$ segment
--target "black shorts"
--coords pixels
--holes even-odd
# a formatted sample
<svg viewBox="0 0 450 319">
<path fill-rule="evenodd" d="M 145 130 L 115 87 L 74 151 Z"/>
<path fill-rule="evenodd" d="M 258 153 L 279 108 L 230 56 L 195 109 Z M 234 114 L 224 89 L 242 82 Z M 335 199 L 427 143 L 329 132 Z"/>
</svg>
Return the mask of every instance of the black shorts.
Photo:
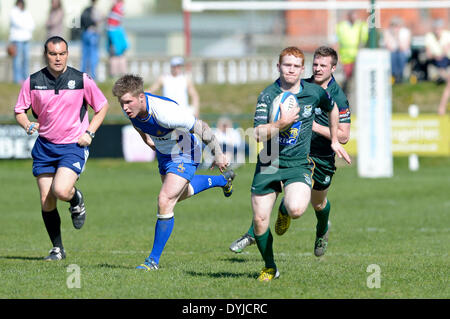
<svg viewBox="0 0 450 319">
<path fill-rule="evenodd" d="M 313 188 L 315 190 L 321 191 L 326 189 L 330 186 L 331 182 L 336 170 L 335 163 L 335 156 L 323 156 L 319 157 L 319 156 L 315 157 L 310 155 L 310 158 L 314 161 L 315 165 L 313 176 L 314 183 Z"/>
</svg>

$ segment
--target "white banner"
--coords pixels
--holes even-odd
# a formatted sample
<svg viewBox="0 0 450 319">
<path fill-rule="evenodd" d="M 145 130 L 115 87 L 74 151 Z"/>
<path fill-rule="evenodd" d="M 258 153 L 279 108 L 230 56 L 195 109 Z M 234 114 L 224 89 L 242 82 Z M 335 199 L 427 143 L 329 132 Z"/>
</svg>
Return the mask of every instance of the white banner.
<svg viewBox="0 0 450 319">
<path fill-rule="evenodd" d="M 134 129 L 132 125 L 127 125 L 122 127 L 122 142 L 124 159 L 128 162 L 147 162 L 155 160 L 156 153 L 146 144 L 144 142 L 138 132 Z"/>
<path fill-rule="evenodd" d="M 391 73 L 390 56 L 389 51 L 382 49 L 361 49 L 358 54 L 356 65 L 356 78 L 358 129 L 358 173 L 360 177 L 368 177 L 372 178 L 381 177 L 393 177 L 393 158 L 392 153 L 391 130 L 392 101 L 391 96 Z"/>
<path fill-rule="evenodd" d="M 31 136 L 28 136 L 23 128 L 18 125 L 0 125 L 0 159 L 20 159 L 31 158 L 31 151 L 38 136 L 37 132 Z"/>
</svg>

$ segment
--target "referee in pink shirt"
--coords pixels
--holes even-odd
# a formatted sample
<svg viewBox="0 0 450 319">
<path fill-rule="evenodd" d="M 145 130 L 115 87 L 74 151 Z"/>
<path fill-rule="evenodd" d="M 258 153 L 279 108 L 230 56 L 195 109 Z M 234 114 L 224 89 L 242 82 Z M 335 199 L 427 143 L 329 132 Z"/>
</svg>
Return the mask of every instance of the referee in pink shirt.
<svg viewBox="0 0 450 319">
<path fill-rule="evenodd" d="M 47 66 L 39 71 L 29 76 L 22 85 L 15 108 L 15 116 L 17 121 L 26 131 L 30 135 L 37 131 L 39 135 L 32 150 L 33 166 L 33 174 L 36 178 L 40 193 L 41 207 L 43 220 L 53 246 L 45 260 L 60 260 L 66 258 L 61 236 L 61 222 L 57 207 L 57 199 L 71 203 L 69 208 L 74 228 L 79 229 L 83 226 L 86 216 L 86 211 L 82 193 L 76 188 L 75 184 L 83 170 L 89 154 L 89 147 L 97 130 L 102 123 L 108 110 L 108 104 L 107 100 L 91 77 L 67 65 L 68 53 L 68 44 L 63 38 L 57 36 L 49 38 L 45 43 L 44 50 Z M 87 107 L 91 106 L 95 113 L 90 123 Z M 35 119 L 30 121 L 26 112 L 30 109 Z"/>
</svg>

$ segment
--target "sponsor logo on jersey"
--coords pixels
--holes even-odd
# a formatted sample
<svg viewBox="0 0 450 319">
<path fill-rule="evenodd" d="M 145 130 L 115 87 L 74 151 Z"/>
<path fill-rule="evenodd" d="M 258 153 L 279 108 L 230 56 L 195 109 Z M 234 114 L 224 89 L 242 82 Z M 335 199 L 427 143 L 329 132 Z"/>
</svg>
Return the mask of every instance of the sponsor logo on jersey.
<svg viewBox="0 0 450 319">
<path fill-rule="evenodd" d="M 302 121 L 298 121 L 300 122 L 295 122 L 290 128 L 285 131 L 280 133 L 278 140 L 280 145 L 295 145 L 298 139 Z"/>
<path fill-rule="evenodd" d="M 306 118 L 311 116 L 312 114 L 312 105 L 307 105 L 303 106 L 303 111 L 302 116 Z"/>
<path fill-rule="evenodd" d="M 166 141 L 171 139 L 168 137 L 158 137 L 152 136 L 153 139 L 160 141 Z"/>
<path fill-rule="evenodd" d="M 177 171 L 181 173 L 184 173 L 185 169 L 184 165 L 182 164 L 184 163 L 180 163 L 178 166 Z"/>
<path fill-rule="evenodd" d="M 76 86 L 76 84 L 75 80 L 70 80 L 67 85 L 68 85 L 69 90 L 70 89 L 74 89 Z"/>
</svg>

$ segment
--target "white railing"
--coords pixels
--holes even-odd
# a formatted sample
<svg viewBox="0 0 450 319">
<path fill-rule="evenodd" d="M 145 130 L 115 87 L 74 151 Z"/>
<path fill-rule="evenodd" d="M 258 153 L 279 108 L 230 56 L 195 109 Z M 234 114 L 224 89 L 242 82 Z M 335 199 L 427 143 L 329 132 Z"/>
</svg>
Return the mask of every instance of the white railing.
<svg viewBox="0 0 450 319">
<path fill-rule="evenodd" d="M 199 84 L 208 83 L 233 84 L 257 82 L 274 80 L 278 73 L 276 67 L 277 61 L 277 57 L 270 57 L 259 56 L 255 57 L 229 58 L 193 58 L 189 59 L 187 66 L 195 83 Z M 128 72 L 138 74 L 143 77 L 146 82 L 154 82 L 161 74 L 169 72 L 170 68 L 169 58 L 165 57 L 156 58 L 128 57 Z M 12 59 L 5 57 L 0 58 L 0 82 L 8 82 L 12 81 Z M 108 59 L 102 58 L 98 66 L 97 73 L 97 82 L 103 82 L 108 80 Z M 44 67 L 44 62 L 42 57 L 34 56 L 30 58 L 30 73 L 34 73 Z M 75 68 L 79 68 L 79 59 L 73 58 L 68 63 Z"/>
</svg>

